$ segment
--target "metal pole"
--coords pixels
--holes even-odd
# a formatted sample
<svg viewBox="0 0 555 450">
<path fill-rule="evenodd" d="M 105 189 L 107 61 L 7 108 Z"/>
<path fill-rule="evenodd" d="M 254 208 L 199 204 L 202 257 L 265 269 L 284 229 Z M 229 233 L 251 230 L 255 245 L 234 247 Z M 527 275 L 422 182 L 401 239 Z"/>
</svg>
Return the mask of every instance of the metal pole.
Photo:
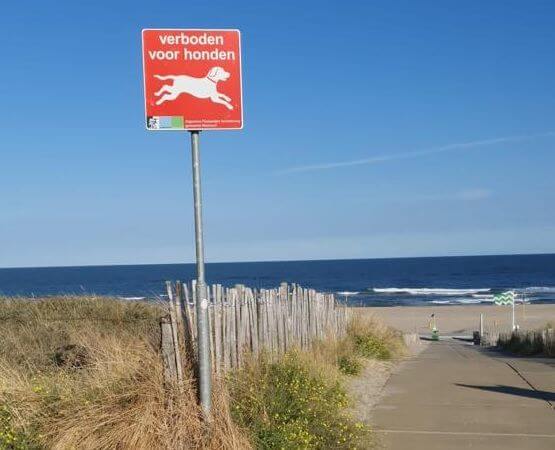
<svg viewBox="0 0 555 450">
<path fill-rule="evenodd" d="M 196 304 L 197 322 L 198 348 L 199 388 L 200 403 L 206 418 L 209 419 L 211 408 L 211 371 L 209 325 L 208 307 L 209 303 L 205 279 L 204 251 L 202 213 L 202 200 L 200 174 L 199 131 L 191 131 L 192 170 L 193 174 L 194 215 L 195 223 L 195 239 L 197 270 L 197 300 Z"/>
<path fill-rule="evenodd" d="M 516 330 L 515 329 L 515 297 L 513 293 L 512 300 L 512 331 Z"/>
</svg>

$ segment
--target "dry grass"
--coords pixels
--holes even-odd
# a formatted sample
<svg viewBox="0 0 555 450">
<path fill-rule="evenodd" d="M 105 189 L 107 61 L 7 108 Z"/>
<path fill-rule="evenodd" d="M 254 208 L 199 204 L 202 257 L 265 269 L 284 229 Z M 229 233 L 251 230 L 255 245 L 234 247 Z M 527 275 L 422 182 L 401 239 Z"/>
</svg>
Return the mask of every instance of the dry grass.
<svg viewBox="0 0 555 450">
<path fill-rule="evenodd" d="M 214 415 L 211 432 L 206 431 L 197 405 L 193 377 L 189 369 L 183 386 L 164 387 L 162 363 L 157 350 L 159 343 L 159 318 L 164 312 L 162 305 L 119 301 L 102 298 L 69 297 L 40 300 L 0 299 L 0 405 L 5 413 L 1 417 L 5 433 L 0 439 L 0 448 L 97 449 L 145 449 L 214 448 L 243 449 L 251 447 L 247 440 L 231 421 L 225 387 L 217 382 L 214 397 Z"/>
<path fill-rule="evenodd" d="M 406 352 L 406 348 L 403 340 L 403 336 L 401 332 L 390 327 L 377 317 L 360 313 L 354 315 L 352 321 L 350 322 L 347 334 L 355 343 L 362 341 L 366 338 L 371 337 L 377 342 L 381 348 L 374 354 L 367 354 L 366 357 L 374 357 L 378 359 L 389 359 L 403 356 Z M 358 351 L 363 351 L 364 349 L 359 348 Z"/>
<path fill-rule="evenodd" d="M 311 353 L 312 358 L 330 367 L 335 366 L 345 375 L 356 375 L 360 373 L 367 359 L 379 359 L 386 360 L 400 357 L 406 353 L 406 347 L 401 333 L 384 324 L 382 320 L 373 316 L 353 314 L 347 330 L 347 334 L 343 339 L 335 340 L 327 340 L 315 344 Z"/>
</svg>

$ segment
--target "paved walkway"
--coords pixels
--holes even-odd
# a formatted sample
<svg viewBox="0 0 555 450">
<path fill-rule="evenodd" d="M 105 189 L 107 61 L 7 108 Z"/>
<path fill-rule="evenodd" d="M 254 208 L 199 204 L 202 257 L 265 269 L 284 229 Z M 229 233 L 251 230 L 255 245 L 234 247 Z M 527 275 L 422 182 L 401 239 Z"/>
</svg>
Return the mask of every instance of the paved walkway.
<svg viewBox="0 0 555 450">
<path fill-rule="evenodd" d="M 555 449 L 555 360 L 538 358 L 510 358 L 472 346 L 465 342 L 453 339 L 448 339 L 432 343 L 415 358 L 403 363 L 387 383 L 385 396 L 376 408 L 373 419 L 380 443 L 384 448 L 396 450 L 470 449 L 528 449 Z"/>
</svg>

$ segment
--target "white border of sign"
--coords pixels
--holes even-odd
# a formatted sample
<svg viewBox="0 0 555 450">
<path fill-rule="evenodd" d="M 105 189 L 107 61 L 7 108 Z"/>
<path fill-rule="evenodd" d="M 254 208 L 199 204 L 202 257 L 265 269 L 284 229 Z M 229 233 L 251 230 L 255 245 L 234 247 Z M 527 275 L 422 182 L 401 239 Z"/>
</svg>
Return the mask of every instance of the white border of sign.
<svg viewBox="0 0 555 450">
<path fill-rule="evenodd" d="M 193 131 L 197 130 L 202 131 L 211 131 L 242 130 L 244 126 L 243 92 L 243 80 L 242 73 L 243 69 L 241 52 L 241 44 L 242 38 L 240 29 L 207 29 L 185 28 L 143 28 L 141 31 L 141 57 L 143 69 L 143 88 L 144 110 L 143 118 L 145 129 L 148 131 Z M 148 128 L 146 121 L 147 113 L 146 84 L 144 52 L 144 31 L 170 31 L 172 30 L 214 32 L 223 31 L 234 31 L 238 33 L 239 39 L 239 43 L 238 43 L 240 74 L 239 72 L 240 81 L 239 82 L 240 86 L 241 118 L 241 126 L 232 128 L 166 128 L 154 129 Z"/>
</svg>

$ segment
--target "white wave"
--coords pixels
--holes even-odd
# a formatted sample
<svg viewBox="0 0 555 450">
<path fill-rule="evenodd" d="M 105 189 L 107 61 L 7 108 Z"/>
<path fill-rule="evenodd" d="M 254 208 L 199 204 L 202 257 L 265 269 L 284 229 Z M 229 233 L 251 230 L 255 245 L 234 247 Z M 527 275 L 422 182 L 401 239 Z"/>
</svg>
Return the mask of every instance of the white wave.
<svg viewBox="0 0 555 450">
<path fill-rule="evenodd" d="M 494 295 L 492 294 L 472 294 L 473 299 L 474 298 L 478 298 L 484 300 L 489 300 L 489 299 L 493 300 Z"/>
<path fill-rule="evenodd" d="M 453 301 L 460 304 L 477 304 L 481 303 L 481 300 L 479 299 L 474 299 L 464 298 L 460 298 L 462 299 L 457 299 Z"/>
<path fill-rule="evenodd" d="M 531 287 L 512 289 L 516 292 L 523 293 L 539 293 L 537 294 L 546 293 L 555 293 L 555 287 L 544 287 L 540 286 L 538 287 Z"/>
<path fill-rule="evenodd" d="M 355 291 L 339 291 L 341 292 L 337 292 L 337 295 L 348 296 L 357 295 L 361 292 Z"/>
<path fill-rule="evenodd" d="M 389 294 L 402 293 L 413 295 L 435 295 L 454 296 L 475 294 L 479 293 L 488 292 L 491 290 L 489 288 L 471 289 L 457 289 L 435 288 L 373 288 L 373 291 L 377 293 L 385 293 Z"/>
<path fill-rule="evenodd" d="M 458 305 L 471 304 L 478 304 L 482 303 L 482 300 L 478 299 L 466 298 L 452 298 L 448 300 L 432 300 L 427 303 L 431 303 L 441 305 L 455 305 L 460 304 Z"/>
<path fill-rule="evenodd" d="M 145 300 L 146 297 L 118 297 L 119 299 L 133 301 Z"/>
</svg>

